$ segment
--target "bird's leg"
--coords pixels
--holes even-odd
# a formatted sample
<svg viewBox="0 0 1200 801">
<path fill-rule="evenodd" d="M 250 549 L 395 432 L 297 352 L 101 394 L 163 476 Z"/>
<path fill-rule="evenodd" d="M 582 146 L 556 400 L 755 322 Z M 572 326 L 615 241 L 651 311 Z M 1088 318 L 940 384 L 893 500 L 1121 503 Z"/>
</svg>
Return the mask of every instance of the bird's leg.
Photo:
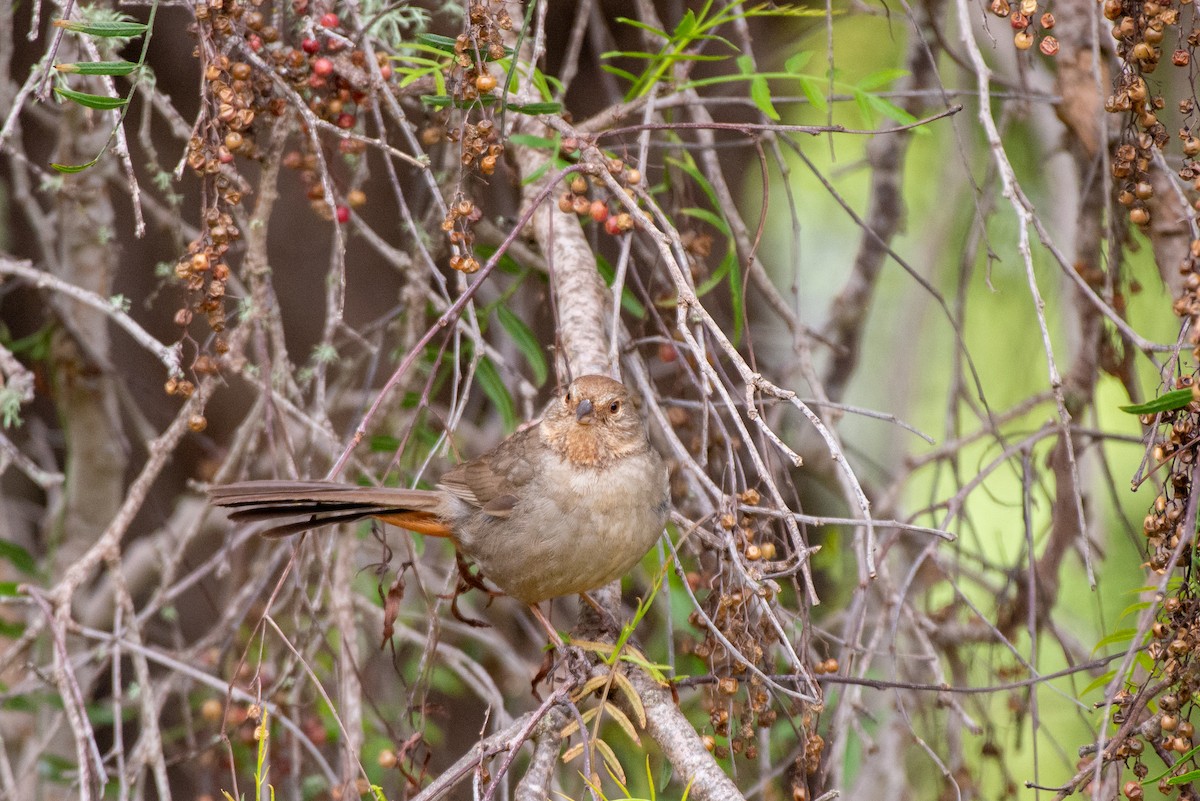
<svg viewBox="0 0 1200 801">
<path fill-rule="evenodd" d="M 554 649 L 559 649 L 566 645 L 559 634 L 541 610 L 538 604 L 534 603 L 529 605 L 532 612 L 549 636 L 550 642 Z"/>
<path fill-rule="evenodd" d="M 552 649 L 547 655 L 547 660 L 533 680 L 532 685 L 536 697 L 536 687 L 553 669 L 549 663 L 555 653 L 562 655 L 566 662 L 569 671 L 577 677 L 579 681 L 586 681 L 590 671 L 589 662 L 583 649 L 567 645 L 537 604 L 530 604 L 530 609 L 548 634 Z"/>
</svg>

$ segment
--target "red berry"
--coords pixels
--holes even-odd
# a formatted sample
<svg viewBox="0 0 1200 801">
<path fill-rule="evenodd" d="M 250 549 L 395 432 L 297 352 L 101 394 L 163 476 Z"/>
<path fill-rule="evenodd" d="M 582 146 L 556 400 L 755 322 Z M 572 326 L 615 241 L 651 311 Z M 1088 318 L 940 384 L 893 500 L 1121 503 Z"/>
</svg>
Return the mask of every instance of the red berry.
<svg viewBox="0 0 1200 801">
<path fill-rule="evenodd" d="M 302 50 L 310 55 L 319 52 L 321 48 L 320 42 L 317 39 L 309 37 L 302 40 L 301 45 Z"/>
<path fill-rule="evenodd" d="M 253 52 L 260 52 L 263 46 L 262 38 L 257 34 L 250 34 L 248 37 L 248 42 L 249 46 Z"/>
<path fill-rule="evenodd" d="M 589 210 L 590 215 L 593 220 L 598 223 L 606 221 L 609 216 L 609 211 L 606 203 L 601 200 L 596 200 L 591 203 Z"/>
<path fill-rule="evenodd" d="M 621 234 L 621 229 L 615 216 L 610 216 L 604 221 L 605 231 L 609 234 L 615 236 Z"/>
<path fill-rule="evenodd" d="M 350 129 L 354 127 L 356 122 L 356 119 L 354 115 L 349 113 L 341 113 L 336 120 L 336 124 L 339 128 L 346 129 Z"/>
<path fill-rule="evenodd" d="M 336 216 L 338 223 L 343 224 L 347 223 L 350 218 L 350 209 L 344 205 L 338 205 L 336 208 Z"/>
<path fill-rule="evenodd" d="M 333 73 L 334 65 L 329 58 L 322 57 L 314 60 L 312 64 L 312 70 L 313 74 L 321 77 L 325 77 Z"/>
<path fill-rule="evenodd" d="M 319 21 L 319 26 L 326 28 L 336 28 L 340 26 L 340 21 L 337 15 L 333 13 L 327 13 L 322 15 Z"/>
<path fill-rule="evenodd" d="M 322 77 L 314 74 L 309 76 L 308 81 L 309 86 L 314 89 L 319 89 L 324 87 L 327 85 L 327 81 Z"/>
<path fill-rule="evenodd" d="M 392 75 L 393 71 L 390 63 L 386 63 L 380 66 L 380 71 L 381 77 L 385 80 L 389 79 Z"/>
</svg>

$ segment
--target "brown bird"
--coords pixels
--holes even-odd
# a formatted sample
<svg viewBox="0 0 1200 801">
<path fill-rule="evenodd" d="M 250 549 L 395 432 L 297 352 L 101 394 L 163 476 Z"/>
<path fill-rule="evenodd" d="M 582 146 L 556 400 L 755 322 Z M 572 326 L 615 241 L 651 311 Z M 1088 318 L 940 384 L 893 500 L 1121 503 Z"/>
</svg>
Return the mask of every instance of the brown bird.
<svg viewBox="0 0 1200 801">
<path fill-rule="evenodd" d="M 436 490 L 364 487 L 325 481 L 251 481 L 210 488 L 210 499 L 215 505 L 233 508 L 231 520 L 279 522 L 264 535 L 283 536 L 325 525 L 372 517 L 415 532 L 451 538 L 459 552 L 477 564 L 482 574 L 506 593 L 534 607 L 542 600 L 590 591 L 619 578 L 641 559 L 662 533 L 670 505 L 666 464 L 648 441 L 643 422 L 624 385 L 603 375 L 577 377 L 563 395 L 552 401 L 541 421 L 508 437 L 492 450 L 443 474 Z"/>
</svg>

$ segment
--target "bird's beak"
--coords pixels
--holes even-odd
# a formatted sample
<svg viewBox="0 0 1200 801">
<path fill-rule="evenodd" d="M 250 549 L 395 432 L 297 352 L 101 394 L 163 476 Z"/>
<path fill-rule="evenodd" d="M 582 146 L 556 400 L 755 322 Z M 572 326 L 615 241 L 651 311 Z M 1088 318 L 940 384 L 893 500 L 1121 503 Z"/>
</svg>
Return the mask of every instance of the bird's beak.
<svg viewBox="0 0 1200 801">
<path fill-rule="evenodd" d="M 584 398 L 578 404 L 575 413 L 578 422 L 582 424 L 588 424 L 592 422 L 594 409 L 591 399 Z"/>
</svg>

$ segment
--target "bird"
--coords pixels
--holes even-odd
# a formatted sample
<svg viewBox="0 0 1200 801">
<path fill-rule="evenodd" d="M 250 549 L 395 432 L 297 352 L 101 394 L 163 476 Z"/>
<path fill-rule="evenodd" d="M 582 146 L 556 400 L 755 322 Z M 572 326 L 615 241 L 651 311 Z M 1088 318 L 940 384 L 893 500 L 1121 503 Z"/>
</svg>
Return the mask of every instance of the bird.
<svg viewBox="0 0 1200 801">
<path fill-rule="evenodd" d="M 625 385 L 605 375 L 582 375 L 550 402 L 541 420 L 507 437 L 492 449 L 449 470 L 432 490 L 360 486 L 325 480 L 254 480 L 210 487 L 210 503 L 231 509 L 232 521 L 268 521 L 275 525 L 263 532 L 265 536 L 286 536 L 326 525 L 371 518 L 424 535 L 449 538 L 459 552 L 504 593 L 526 603 L 553 635 L 537 604 L 561 596 L 584 594 L 620 578 L 639 562 L 663 532 L 671 504 L 667 465 L 648 439 L 644 421 Z"/>
</svg>

